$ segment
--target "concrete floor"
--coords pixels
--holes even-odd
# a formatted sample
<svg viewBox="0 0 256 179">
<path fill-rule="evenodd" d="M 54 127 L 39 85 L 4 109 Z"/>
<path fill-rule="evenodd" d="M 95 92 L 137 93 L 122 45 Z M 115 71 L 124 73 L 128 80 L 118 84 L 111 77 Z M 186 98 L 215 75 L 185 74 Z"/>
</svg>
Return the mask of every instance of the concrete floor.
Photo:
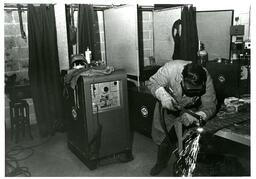
<svg viewBox="0 0 256 179">
<path fill-rule="evenodd" d="M 19 140 L 18 144 L 11 140 L 10 133 L 7 129 L 6 134 L 6 153 L 15 147 L 20 146 L 24 147 L 31 146 L 25 150 L 20 151 L 16 156 L 16 158 L 23 158 L 29 156 L 32 152 L 32 155 L 26 159 L 19 161 L 19 167 L 26 167 L 31 175 L 35 177 L 57 177 L 66 176 L 70 177 L 74 176 L 87 177 L 92 176 L 121 177 L 147 177 L 151 168 L 154 164 L 156 157 L 157 148 L 151 139 L 135 132 L 134 134 L 133 149 L 134 160 L 126 163 L 121 163 L 116 161 L 112 162 L 108 162 L 108 164 L 102 164 L 95 170 L 91 171 L 68 149 L 66 141 L 66 133 L 57 133 L 53 136 L 46 139 L 43 139 L 38 136 L 37 126 L 33 126 L 32 132 L 34 138 L 32 141 L 27 135 Z M 168 166 L 159 176 L 172 176 L 172 166 L 174 159 L 172 156 Z M 243 164 L 250 172 L 250 162 L 246 159 L 241 159 Z M 10 166 L 6 165 L 6 174 L 12 171 Z M 218 149 L 223 144 L 216 144 Z M 234 148 L 234 144 L 230 145 Z M 15 165 L 12 161 L 11 165 Z M 18 176 L 26 176 L 21 174 Z M 12 154 L 17 152 L 12 152 Z"/>
<path fill-rule="evenodd" d="M 156 153 L 157 148 L 150 138 L 149 138 L 137 133 L 134 133 L 134 137 L 133 150 L 134 160 L 126 163 L 121 163 L 115 160 L 111 162 L 106 162 L 102 164 L 96 169 L 92 171 L 90 170 L 68 149 L 66 141 L 66 133 L 57 133 L 53 136 L 49 138 L 45 139 L 41 139 L 37 134 L 37 130 L 34 126 L 32 131 L 34 139 L 32 140 L 27 136 L 21 138 L 16 146 L 15 142 L 10 140 L 10 134 L 8 130 L 6 133 L 6 152 L 18 145 L 23 147 L 30 146 L 34 146 L 40 144 L 42 144 L 38 146 L 33 148 L 33 154 L 29 158 L 25 160 L 19 161 L 19 167 L 27 167 L 32 176 L 39 177 L 46 177 L 77 176 L 83 177 L 90 176 L 110 176 L 108 177 L 115 176 L 132 177 L 149 176 L 149 172 L 155 161 Z M 172 170 L 168 166 L 159 176 L 168 176 L 172 175 Z M 23 150 L 16 158 L 22 158 L 29 155 L 31 152 L 31 150 Z M 11 171 L 10 167 L 6 167 L 6 173 Z M 18 176 L 24 176 L 23 174 Z"/>
</svg>

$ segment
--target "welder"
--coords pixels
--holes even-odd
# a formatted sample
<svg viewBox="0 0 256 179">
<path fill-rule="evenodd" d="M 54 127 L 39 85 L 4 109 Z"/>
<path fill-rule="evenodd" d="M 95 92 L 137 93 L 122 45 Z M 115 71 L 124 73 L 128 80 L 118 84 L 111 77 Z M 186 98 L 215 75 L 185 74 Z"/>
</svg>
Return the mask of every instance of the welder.
<svg viewBox="0 0 256 179">
<path fill-rule="evenodd" d="M 174 127 L 177 122 L 181 122 L 185 128 L 199 121 L 192 115 L 186 112 L 181 113 L 180 109 L 182 108 L 186 109 L 193 110 L 195 114 L 199 115 L 202 120 L 206 121 L 214 115 L 216 111 L 216 105 L 217 103 L 216 96 L 212 80 L 209 74 L 205 68 L 197 64 L 190 61 L 178 60 L 173 60 L 168 62 L 157 71 L 149 80 L 148 87 L 153 95 L 158 99 L 155 107 L 154 116 L 152 127 L 152 135 L 153 141 L 158 145 L 157 159 L 155 164 L 151 170 L 150 175 L 154 176 L 159 174 L 167 165 L 172 153 L 177 147 L 177 132 Z M 161 123 L 159 105 L 166 109 L 166 113 L 164 119 L 169 136 L 169 139 L 166 135 Z"/>
</svg>

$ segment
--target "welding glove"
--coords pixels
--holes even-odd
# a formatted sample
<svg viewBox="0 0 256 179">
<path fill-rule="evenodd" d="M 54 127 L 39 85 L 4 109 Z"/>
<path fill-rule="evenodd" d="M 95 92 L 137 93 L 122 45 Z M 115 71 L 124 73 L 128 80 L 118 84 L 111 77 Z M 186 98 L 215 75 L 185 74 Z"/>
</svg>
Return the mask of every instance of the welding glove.
<svg viewBox="0 0 256 179">
<path fill-rule="evenodd" d="M 178 105 L 174 98 L 169 94 L 166 91 L 163 87 L 161 87 L 157 89 L 155 93 L 156 98 L 161 101 L 162 107 L 173 111 L 177 111 L 178 108 L 177 107 Z"/>
<path fill-rule="evenodd" d="M 200 121 L 191 115 L 187 113 L 183 113 L 181 116 L 181 122 L 186 126 L 188 126 L 194 123 L 198 126 L 200 125 L 199 122 Z M 196 114 L 200 115 L 202 120 L 205 120 L 206 119 L 206 115 L 203 111 L 199 111 L 194 114 Z"/>
</svg>

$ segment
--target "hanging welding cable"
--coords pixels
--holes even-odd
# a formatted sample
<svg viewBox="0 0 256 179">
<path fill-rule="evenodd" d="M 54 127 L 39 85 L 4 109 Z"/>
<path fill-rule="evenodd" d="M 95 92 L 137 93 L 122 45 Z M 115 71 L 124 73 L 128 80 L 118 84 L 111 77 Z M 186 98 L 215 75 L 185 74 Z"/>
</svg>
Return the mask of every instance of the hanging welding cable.
<svg viewBox="0 0 256 179">
<path fill-rule="evenodd" d="M 27 38 L 26 39 L 26 34 L 23 27 L 22 12 L 23 12 L 22 9 L 22 5 L 18 4 L 17 5 L 19 18 L 20 26 L 21 37 L 26 40 Z"/>
<path fill-rule="evenodd" d="M 181 106 L 178 102 L 171 89 L 167 88 L 164 89 L 175 99 L 176 103 L 177 101 L 180 117 L 182 113 L 187 113 L 198 119 L 198 120 L 195 125 L 188 130 L 184 135 L 183 140 L 183 145 L 184 145 L 182 149 L 178 154 L 178 158 L 174 164 L 174 175 L 177 176 L 189 177 L 192 176 L 194 170 L 195 170 L 197 159 L 198 154 L 200 149 L 199 142 L 203 128 L 202 126 L 206 124 L 204 120 L 202 120 L 201 116 L 188 109 Z M 167 129 L 165 121 L 165 110 L 167 110 L 169 110 L 162 107 L 161 103 L 159 103 L 160 121 L 162 127 L 165 132 L 166 136 L 170 143 L 171 139 L 171 138 L 170 134 Z M 178 117 L 176 122 L 180 122 L 181 118 L 179 117 Z M 177 149 L 172 152 L 179 150 Z M 168 111 L 167 112 L 168 115 Z"/>
<path fill-rule="evenodd" d="M 99 158 L 99 154 L 101 145 L 102 129 L 102 125 L 100 124 L 99 117 L 99 108 L 98 104 L 93 103 L 93 105 L 96 109 L 96 121 L 97 129 L 93 137 L 89 143 L 89 148 L 90 154 L 89 154 L 91 159 L 95 159 Z"/>
</svg>

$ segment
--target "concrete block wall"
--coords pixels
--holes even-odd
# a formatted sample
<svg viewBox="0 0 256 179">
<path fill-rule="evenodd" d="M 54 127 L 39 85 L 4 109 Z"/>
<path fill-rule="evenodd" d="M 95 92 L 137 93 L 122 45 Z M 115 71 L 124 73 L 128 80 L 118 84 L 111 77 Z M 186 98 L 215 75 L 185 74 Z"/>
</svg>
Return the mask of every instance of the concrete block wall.
<svg viewBox="0 0 256 179">
<path fill-rule="evenodd" d="M 105 43 L 104 28 L 104 24 L 103 15 L 103 11 L 97 11 L 98 21 L 99 28 L 100 40 L 101 56 L 103 64 L 104 63 L 106 63 L 106 59 L 105 48 Z"/>
<path fill-rule="evenodd" d="M 143 33 L 143 37 L 144 55 L 144 66 L 150 65 L 149 64 L 149 57 L 152 56 L 153 56 L 153 15 L 152 11 L 145 11 L 142 13 Z"/>
<path fill-rule="evenodd" d="M 5 16 L 4 27 L 5 49 L 5 74 L 9 75 L 15 73 L 17 74 L 19 83 L 23 83 L 27 82 L 28 78 L 27 71 L 28 73 L 28 43 L 26 39 L 22 39 L 21 37 L 19 20 L 18 13 L 17 11 L 9 11 L 5 10 L 4 14 Z M 27 15 L 26 11 L 22 13 L 23 25 L 26 35 L 27 33 Z"/>
<path fill-rule="evenodd" d="M 5 75 L 11 75 L 15 73 L 17 76 L 17 80 L 16 80 L 18 84 L 25 84 L 29 82 L 28 74 L 29 58 L 28 43 L 28 39 L 22 39 L 21 37 L 19 20 L 18 11 L 16 10 L 4 10 L 4 44 L 5 52 L 4 50 L 5 66 Z M 10 128 L 9 99 L 5 94 L 5 123 L 7 128 Z M 32 99 L 28 99 L 29 106 L 30 110 L 30 119 L 32 124 L 35 124 L 36 122 L 34 107 Z M 27 31 L 27 11 L 22 12 L 23 27 L 27 37 L 28 32 Z"/>
</svg>

